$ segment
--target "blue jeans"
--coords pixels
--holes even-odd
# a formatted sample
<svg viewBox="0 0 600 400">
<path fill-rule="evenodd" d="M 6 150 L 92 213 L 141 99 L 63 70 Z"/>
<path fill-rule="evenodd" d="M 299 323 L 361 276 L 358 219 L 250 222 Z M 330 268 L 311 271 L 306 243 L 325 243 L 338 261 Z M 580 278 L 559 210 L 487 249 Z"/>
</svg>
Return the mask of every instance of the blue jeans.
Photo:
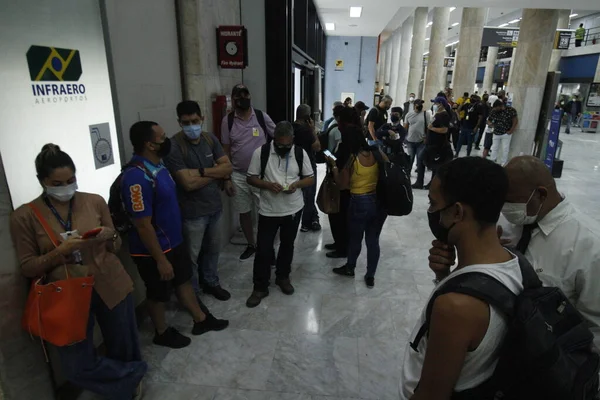
<svg viewBox="0 0 600 400">
<path fill-rule="evenodd" d="M 578 115 L 569 113 L 568 115 L 567 113 L 567 121 L 565 133 L 570 133 L 570 130 L 571 126 L 576 124 L 578 119 Z"/>
<path fill-rule="evenodd" d="M 407 151 L 410 157 L 408 172 L 412 174 L 412 169 L 416 158 L 417 162 L 417 166 L 420 165 L 425 147 L 424 142 L 406 142 L 407 146 Z"/>
<path fill-rule="evenodd" d="M 189 255 L 191 259 L 193 275 L 192 281 L 192 285 L 196 293 L 200 293 L 200 287 L 202 283 L 208 286 L 213 287 L 220 285 L 218 274 L 218 266 L 220 247 L 220 238 L 219 223 L 221 216 L 222 210 L 214 214 L 194 219 L 185 219 L 183 222 L 183 232 Z"/>
<path fill-rule="evenodd" d="M 57 348 L 61 363 L 62 369 L 68 380 L 75 385 L 112 400 L 130 400 L 137 386 L 146 372 L 147 364 L 141 360 L 140 349 L 133 298 L 131 293 L 120 303 L 111 310 L 106 305 L 94 289 L 92 293 L 90 312 L 87 329 L 87 338 L 82 342 L 69 346 Z M 106 357 L 97 356 L 93 341 L 95 318 L 98 322 L 106 347 Z"/>
<path fill-rule="evenodd" d="M 315 201 L 317 190 L 317 172 L 316 165 L 313 165 L 314 175 L 314 184 L 308 187 L 303 188 L 302 190 L 304 202 L 304 208 L 302 216 L 302 226 L 309 227 L 315 222 L 319 222 L 319 217 L 318 212 Z"/>
<path fill-rule="evenodd" d="M 461 129 L 458 144 L 456 148 L 456 154 L 458 155 L 463 145 L 466 144 L 467 146 L 467 156 L 470 156 L 472 149 L 473 143 L 475 138 L 474 135 L 474 130 L 469 128 L 463 127 Z"/>
<path fill-rule="evenodd" d="M 357 260 L 361 252 L 363 236 L 367 247 L 367 277 L 374 277 L 380 256 L 379 238 L 387 215 L 378 202 L 375 194 L 369 194 L 367 195 L 351 195 L 351 197 L 348 214 L 349 244 L 347 263 L 347 267 L 352 270 L 355 269 Z"/>
</svg>

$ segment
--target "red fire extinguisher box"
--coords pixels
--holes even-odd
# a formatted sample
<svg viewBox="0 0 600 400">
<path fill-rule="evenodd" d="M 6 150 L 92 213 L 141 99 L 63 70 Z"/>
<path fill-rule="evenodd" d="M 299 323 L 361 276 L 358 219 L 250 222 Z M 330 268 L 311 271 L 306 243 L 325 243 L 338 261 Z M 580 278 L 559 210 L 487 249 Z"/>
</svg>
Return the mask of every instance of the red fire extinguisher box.
<svg viewBox="0 0 600 400">
<path fill-rule="evenodd" d="M 217 138 L 221 141 L 221 126 L 223 119 L 231 110 L 231 95 L 219 95 L 212 97 L 212 105 L 213 125 L 213 129 L 212 131 Z"/>
</svg>

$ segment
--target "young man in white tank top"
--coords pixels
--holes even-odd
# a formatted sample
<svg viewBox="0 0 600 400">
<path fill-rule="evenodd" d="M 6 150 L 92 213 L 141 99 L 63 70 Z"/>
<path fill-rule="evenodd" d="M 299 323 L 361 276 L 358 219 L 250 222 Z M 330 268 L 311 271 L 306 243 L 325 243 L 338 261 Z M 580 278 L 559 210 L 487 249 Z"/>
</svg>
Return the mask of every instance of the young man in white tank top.
<svg viewBox="0 0 600 400">
<path fill-rule="evenodd" d="M 473 157 L 457 159 L 441 167 L 433 181 L 429 192 L 430 206 L 428 213 L 430 227 L 437 240 L 456 250 L 458 261 L 456 268 L 452 271 L 446 266 L 435 271 L 438 288 L 454 277 L 471 271 L 489 274 L 500 281 L 517 295 L 523 290 L 522 277 L 517 258 L 501 246 L 497 235 L 496 226 L 508 188 L 508 179 L 503 168 L 488 160 Z M 433 306 L 428 334 L 421 339 L 416 350 L 407 343 L 400 389 L 401 400 L 433 400 L 450 399 L 453 392 L 477 387 L 491 377 L 497 363 L 502 342 L 507 330 L 506 319 L 498 310 L 475 298 L 457 293 L 448 293 L 437 298 Z M 425 309 L 411 336 L 412 341 L 425 320 Z"/>
</svg>

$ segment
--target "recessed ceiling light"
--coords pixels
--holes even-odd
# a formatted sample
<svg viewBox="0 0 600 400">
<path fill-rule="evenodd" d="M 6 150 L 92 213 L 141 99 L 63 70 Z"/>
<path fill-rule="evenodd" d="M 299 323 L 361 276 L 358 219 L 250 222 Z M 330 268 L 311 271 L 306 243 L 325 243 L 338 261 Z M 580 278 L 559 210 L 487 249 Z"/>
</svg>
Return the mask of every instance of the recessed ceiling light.
<svg viewBox="0 0 600 400">
<path fill-rule="evenodd" d="M 510 24 L 516 23 L 520 21 L 520 17 L 519 19 L 514 19 L 516 20 L 509 21 L 509 25 Z"/>
<path fill-rule="evenodd" d="M 455 23 L 453 23 L 452 26 L 454 27 L 459 25 L 459 23 L 457 22 Z"/>
<path fill-rule="evenodd" d="M 431 38 L 426 38 L 425 41 L 429 41 L 430 39 Z"/>
<path fill-rule="evenodd" d="M 572 14 L 568 17 L 572 18 L 576 16 L 578 16 L 578 14 L 576 13 Z"/>
<path fill-rule="evenodd" d="M 450 10 L 451 13 L 453 11 L 457 8 L 455 7 L 451 7 Z"/>
<path fill-rule="evenodd" d="M 427 23 L 426 27 L 432 26 L 433 22 L 432 24 L 432 21 L 431 21 Z"/>
<path fill-rule="evenodd" d="M 350 7 L 350 17 L 353 18 L 360 18 L 362 13 L 362 7 Z"/>
<path fill-rule="evenodd" d="M 429 54 L 429 52 L 426 52 L 422 55 L 424 56 Z"/>
<path fill-rule="evenodd" d="M 504 27 L 510 25 L 507 23 L 502 23 L 504 24 L 499 25 L 499 27 Z"/>
<path fill-rule="evenodd" d="M 335 24 L 333 23 L 326 23 L 325 25 L 325 29 L 328 31 L 332 31 L 335 30 Z"/>
</svg>

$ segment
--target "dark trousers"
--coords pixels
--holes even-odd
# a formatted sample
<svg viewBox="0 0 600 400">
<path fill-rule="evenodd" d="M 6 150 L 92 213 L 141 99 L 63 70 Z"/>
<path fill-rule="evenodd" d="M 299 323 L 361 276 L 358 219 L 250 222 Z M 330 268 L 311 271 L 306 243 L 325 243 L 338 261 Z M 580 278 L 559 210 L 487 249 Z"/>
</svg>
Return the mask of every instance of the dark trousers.
<svg viewBox="0 0 600 400">
<path fill-rule="evenodd" d="M 482 139 L 484 136 L 485 129 L 487 125 L 484 122 L 481 127 L 479 129 L 476 136 L 475 143 L 476 147 L 479 147 Z"/>
<path fill-rule="evenodd" d="M 62 368 L 68 380 L 75 385 L 112 400 L 130 400 L 137 386 L 143 377 L 147 369 L 146 363 L 141 360 L 140 350 L 133 298 L 131 293 L 120 303 L 110 311 L 94 289 L 92 295 L 86 340 L 70 346 L 57 347 Z M 97 320 L 106 346 L 106 357 L 97 356 L 93 340 L 95 320 Z"/>
<path fill-rule="evenodd" d="M 281 217 L 270 217 L 259 215 L 257 241 L 257 251 L 254 262 L 253 276 L 254 288 L 255 291 L 266 292 L 270 284 L 271 270 L 271 263 L 273 255 L 274 240 L 279 229 L 280 233 L 280 245 L 276 262 L 276 278 L 279 280 L 289 279 L 294 251 L 294 245 L 297 234 L 302 213 L 300 210 L 298 213 Z"/>
<path fill-rule="evenodd" d="M 424 180 L 426 168 L 425 164 L 424 157 L 420 157 L 422 158 L 417 158 L 417 179 L 415 183 L 415 185 L 421 186 L 424 184 Z M 423 153 L 426 151 L 424 148 Z"/>
<path fill-rule="evenodd" d="M 461 129 L 459 138 L 457 146 L 455 148 L 457 157 L 458 156 L 463 145 L 467 145 L 467 156 L 470 156 L 472 149 L 474 138 L 474 130 L 466 127 L 462 127 Z"/>
<path fill-rule="evenodd" d="M 376 194 L 368 194 L 366 195 L 354 195 L 351 197 L 348 215 L 349 223 L 349 248 L 347 262 L 347 268 L 355 270 L 357 260 L 361 252 L 363 237 L 364 237 L 367 249 L 367 272 L 366 276 L 374 278 L 380 256 L 380 251 L 379 238 L 385 221 L 387 217 L 386 213 L 378 202 Z"/>
<path fill-rule="evenodd" d="M 576 39 L 575 42 L 575 46 L 577 47 L 581 47 L 583 40 L 581 39 Z"/>
<path fill-rule="evenodd" d="M 417 167 L 422 159 L 423 154 L 426 146 L 425 146 L 424 142 L 406 142 L 410 158 L 408 171 L 410 175 L 416 158 L 417 162 Z"/>
<path fill-rule="evenodd" d="M 319 217 L 318 212 L 315 201 L 317 190 L 317 172 L 316 165 L 313 165 L 314 175 L 314 184 L 308 187 L 302 189 L 304 201 L 304 209 L 302 217 L 302 226 L 311 227 L 313 222 L 319 222 Z"/>
<path fill-rule="evenodd" d="M 336 247 L 337 251 L 344 254 L 347 253 L 348 247 L 348 210 L 350 199 L 350 193 L 347 189 L 340 191 L 340 211 L 337 213 L 328 215 L 331 231 Z"/>
<path fill-rule="evenodd" d="M 456 128 L 451 128 L 451 133 L 452 143 L 455 150 L 455 152 L 458 146 L 460 133 L 460 128 L 458 127 L 454 127 Z"/>
</svg>

